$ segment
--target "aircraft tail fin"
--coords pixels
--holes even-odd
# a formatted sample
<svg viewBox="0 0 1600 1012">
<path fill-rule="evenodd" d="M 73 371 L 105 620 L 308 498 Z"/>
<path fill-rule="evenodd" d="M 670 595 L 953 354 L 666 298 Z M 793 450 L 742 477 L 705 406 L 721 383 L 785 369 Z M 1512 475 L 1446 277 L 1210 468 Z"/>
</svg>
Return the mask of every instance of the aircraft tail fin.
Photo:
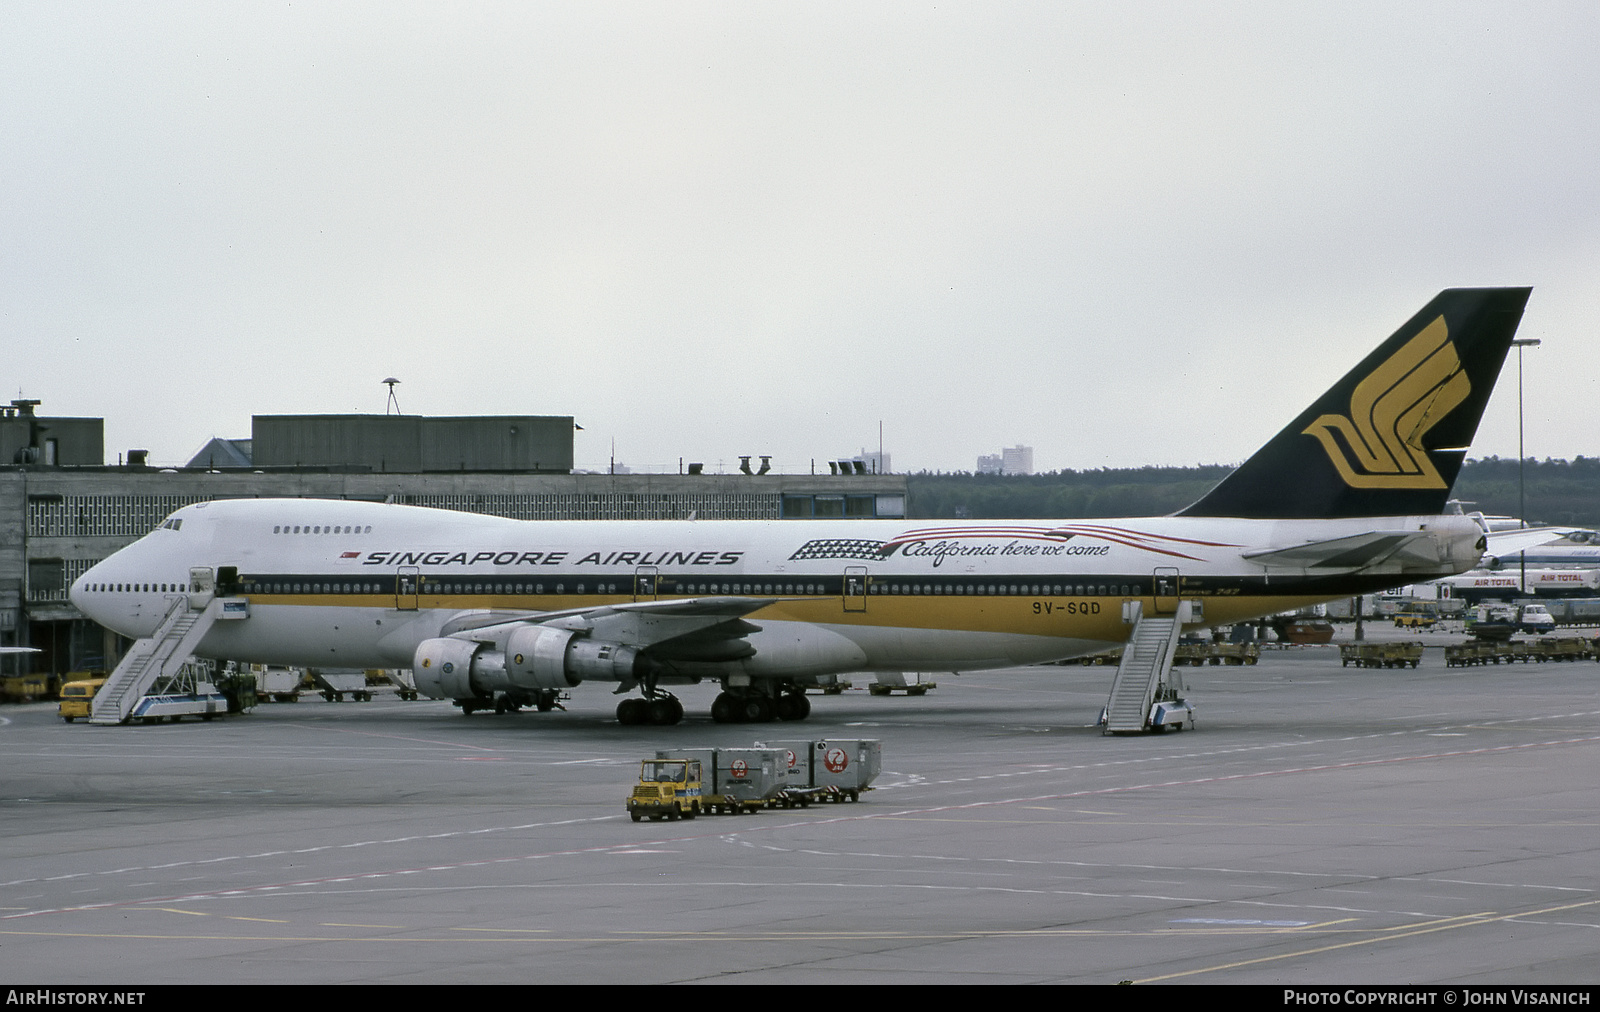
<svg viewBox="0 0 1600 1012">
<path fill-rule="evenodd" d="M 1445 289 L 1267 444 L 1197 502 L 1177 515 L 1187 516 L 1262 518 L 1326 518 L 1441 514 L 1511 344 L 1531 289 L 1527 288 Z"/>
</svg>

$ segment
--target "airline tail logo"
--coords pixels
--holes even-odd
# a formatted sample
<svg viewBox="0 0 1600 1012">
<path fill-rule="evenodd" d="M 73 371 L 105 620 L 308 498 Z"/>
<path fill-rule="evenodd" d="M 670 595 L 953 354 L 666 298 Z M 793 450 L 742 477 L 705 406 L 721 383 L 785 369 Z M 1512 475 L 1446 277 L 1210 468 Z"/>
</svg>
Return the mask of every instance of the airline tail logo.
<svg viewBox="0 0 1600 1012">
<path fill-rule="evenodd" d="M 1351 396 L 1349 417 L 1325 413 L 1303 431 L 1318 440 L 1347 485 L 1362 489 L 1445 489 L 1447 485 L 1428 457 L 1422 443 L 1425 434 L 1467 398 L 1472 388 L 1449 336 L 1444 316 L 1439 316 L 1356 386 Z"/>
</svg>

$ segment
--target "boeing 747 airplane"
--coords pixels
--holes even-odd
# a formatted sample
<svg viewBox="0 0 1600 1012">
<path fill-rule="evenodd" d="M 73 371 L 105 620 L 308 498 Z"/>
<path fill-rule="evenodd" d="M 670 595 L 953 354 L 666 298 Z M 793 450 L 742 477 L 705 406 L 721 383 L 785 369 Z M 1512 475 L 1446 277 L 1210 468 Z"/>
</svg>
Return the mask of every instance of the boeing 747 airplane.
<svg viewBox="0 0 1600 1012">
<path fill-rule="evenodd" d="M 711 711 L 717 720 L 799 719 L 810 711 L 803 689 L 822 677 L 852 672 L 987 669 L 1072 658 L 1125 643 L 1140 616 L 1181 615 L 1193 626 L 1225 624 L 1471 570 L 1485 551 L 1485 530 L 1471 517 L 1444 514 L 1445 504 L 1519 323 L 1529 288 L 1445 290 L 1210 493 L 1175 516 L 1053 521 L 527 521 L 370 502 L 293 499 L 220 500 L 183 507 L 147 536 L 90 569 L 71 588 L 71 601 L 85 614 L 126 637 L 151 637 L 179 609 L 220 597 L 238 619 L 213 622 L 192 650 L 198 656 L 275 664 L 355 668 L 410 668 L 420 692 L 468 706 L 545 701 L 584 682 L 607 682 L 631 696 L 617 710 L 623 722 L 676 722 L 684 711 L 665 687 L 713 679 L 723 687 Z"/>
</svg>

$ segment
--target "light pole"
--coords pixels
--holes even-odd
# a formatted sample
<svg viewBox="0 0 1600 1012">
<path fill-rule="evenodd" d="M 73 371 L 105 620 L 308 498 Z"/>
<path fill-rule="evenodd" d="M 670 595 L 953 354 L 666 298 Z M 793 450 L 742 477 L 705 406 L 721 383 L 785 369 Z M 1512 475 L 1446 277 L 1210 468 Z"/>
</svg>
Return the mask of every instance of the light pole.
<svg viewBox="0 0 1600 1012">
<path fill-rule="evenodd" d="M 1528 347 L 1537 347 L 1542 343 L 1540 339 L 1513 339 L 1512 344 L 1518 350 L 1518 409 L 1519 431 L 1519 522 L 1521 528 L 1526 529 L 1524 426 L 1523 393 L 1523 348 Z M 1519 589 L 1521 594 L 1526 595 L 1526 572 L 1525 549 L 1519 551 Z"/>
</svg>

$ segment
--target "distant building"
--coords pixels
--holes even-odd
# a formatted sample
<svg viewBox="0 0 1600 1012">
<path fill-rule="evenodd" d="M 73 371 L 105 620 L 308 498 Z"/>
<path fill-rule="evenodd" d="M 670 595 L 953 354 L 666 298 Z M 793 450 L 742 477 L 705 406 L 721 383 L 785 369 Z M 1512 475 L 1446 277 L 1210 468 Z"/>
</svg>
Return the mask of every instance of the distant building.
<svg viewBox="0 0 1600 1012">
<path fill-rule="evenodd" d="M 999 454 L 981 455 L 977 458 L 976 474 L 999 474 L 1024 475 L 1033 473 L 1033 447 L 1019 445 L 1014 447 L 1004 448 Z"/>
<path fill-rule="evenodd" d="M 98 466 L 104 463 L 103 436 L 103 420 L 98 418 L 47 417 L 35 414 L 36 400 L 19 399 L 0 409 L 0 464 L 38 464 L 50 466 Z"/>
<path fill-rule="evenodd" d="M 566 416 L 496 416 L 434 417 L 410 415 L 253 415 L 252 463 L 256 468 L 307 467 L 367 468 L 379 472 L 419 473 L 449 471 L 474 472 L 570 473 L 573 466 L 573 418 Z"/>
<path fill-rule="evenodd" d="M 229 467 L 247 468 L 252 466 L 252 439 L 228 439 L 214 437 L 184 465 L 189 468 L 214 469 Z"/>
<path fill-rule="evenodd" d="M 1018 445 L 1002 449 L 1002 473 L 1009 474 L 1032 474 L 1034 470 L 1033 459 L 1033 447 Z"/>
<path fill-rule="evenodd" d="M 859 454 L 854 457 L 852 461 L 861 461 L 865 466 L 866 472 L 870 474 L 887 474 L 892 473 L 890 461 L 890 454 L 878 451 L 870 451 L 863 448 Z"/>
</svg>

